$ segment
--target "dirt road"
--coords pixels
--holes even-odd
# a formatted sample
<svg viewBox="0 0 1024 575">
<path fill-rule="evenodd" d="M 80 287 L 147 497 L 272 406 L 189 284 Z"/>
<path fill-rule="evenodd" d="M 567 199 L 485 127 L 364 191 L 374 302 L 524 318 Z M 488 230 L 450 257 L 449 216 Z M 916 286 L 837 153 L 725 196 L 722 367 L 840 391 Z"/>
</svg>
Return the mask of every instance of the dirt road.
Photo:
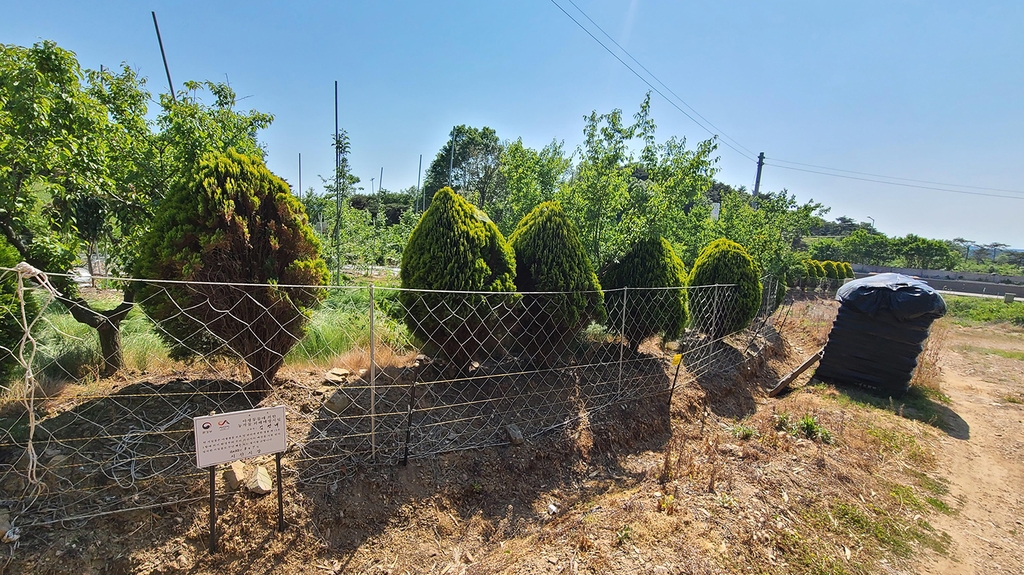
<svg viewBox="0 0 1024 575">
<path fill-rule="evenodd" d="M 945 469 L 951 496 L 961 504 L 952 514 L 934 517 L 932 524 L 951 535 L 953 543 L 949 557 L 921 568 L 923 573 L 940 574 L 1024 573 L 1024 334 L 1018 329 L 952 326 L 947 352 L 940 364 L 943 369 L 942 389 L 951 399 L 950 408 L 963 419 L 936 446 L 939 469 Z"/>
</svg>

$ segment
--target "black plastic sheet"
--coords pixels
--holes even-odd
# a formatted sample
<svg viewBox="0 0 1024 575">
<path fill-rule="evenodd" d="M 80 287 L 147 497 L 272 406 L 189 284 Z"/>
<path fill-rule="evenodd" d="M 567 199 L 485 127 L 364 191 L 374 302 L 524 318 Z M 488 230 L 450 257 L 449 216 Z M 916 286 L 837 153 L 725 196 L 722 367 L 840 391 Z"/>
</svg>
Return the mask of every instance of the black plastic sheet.
<svg viewBox="0 0 1024 575">
<path fill-rule="evenodd" d="M 836 297 L 841 303 L 815 377 L 836 384 L 851 384 L 866 388 L 883 396 L 900 397 L 908 391 L 913 372 L 933 321 L 945 314 L 946 308 L 941 296 L 925 282 L 901 274 L 887 273 L 868 277 L 848 283 L 838 290 Z"/>
</svg>

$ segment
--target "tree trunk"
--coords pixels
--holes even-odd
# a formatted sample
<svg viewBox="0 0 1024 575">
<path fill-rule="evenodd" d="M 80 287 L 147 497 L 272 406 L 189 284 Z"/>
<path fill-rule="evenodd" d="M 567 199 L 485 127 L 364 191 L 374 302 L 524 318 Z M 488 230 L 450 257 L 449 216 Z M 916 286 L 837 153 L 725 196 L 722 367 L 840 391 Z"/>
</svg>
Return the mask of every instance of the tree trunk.
<svg viewBox="0 0 1024 575">
<path fill-rule="evenodd" d="M 120 336 L 120 324 L 133 307 L 134 290 L 127 288 L 124 293 L 124 301 L 112 310 L 106 311 L 93 310 L 85 300 L 80 297 L 58 297 L 58 301 L 65 305 L 75 320 L 92 328 L 97 329 L 100 340 L 103 363 L 100 373 L 101 377 L 110 377 L 119 371 L 123 366 L 123 357 Z"/>
</svg>

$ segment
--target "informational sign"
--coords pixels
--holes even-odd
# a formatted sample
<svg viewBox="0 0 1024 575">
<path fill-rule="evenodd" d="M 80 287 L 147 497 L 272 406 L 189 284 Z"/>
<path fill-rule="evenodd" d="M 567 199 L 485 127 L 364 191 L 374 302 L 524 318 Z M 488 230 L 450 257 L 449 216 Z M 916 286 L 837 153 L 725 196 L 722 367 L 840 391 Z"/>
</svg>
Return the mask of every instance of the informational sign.
<svg viewBox="0 0 1024 575">
<path fill-rule="evenodd" d="M 198 468 L 204 468 L 257 456 L 285 452 L 287 445 L 284 405 L 218 414 L 193 418 L 197 463 Z"/>
</svg>

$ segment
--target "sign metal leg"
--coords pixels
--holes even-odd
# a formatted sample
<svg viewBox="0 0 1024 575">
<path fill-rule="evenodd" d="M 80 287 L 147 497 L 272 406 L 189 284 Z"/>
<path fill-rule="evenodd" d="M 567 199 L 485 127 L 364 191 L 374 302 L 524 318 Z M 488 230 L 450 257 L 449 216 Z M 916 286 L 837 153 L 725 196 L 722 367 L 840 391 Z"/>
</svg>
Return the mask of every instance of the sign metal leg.
<svg viewBox="0 0 1024 575">
<path fill-rule="evenodd" d="M 278 531 L 282 533 L 285 529 L 285 525 L 283 509 L 283 493 L 282 470 L 282 453 L 278 452 L 276 455 L 276 467 L 277 487 L 278 509 Z"/>
<path fill-rule="evenodd" d="M 209 466 L 210 495 L 209 528 L 210 529 L 209 540 L 209 552 L 211 555 L 217 552 L 216 522 L 217 516 L 215 496 L 216 498 L 216 466 Z"/>
</svg>

